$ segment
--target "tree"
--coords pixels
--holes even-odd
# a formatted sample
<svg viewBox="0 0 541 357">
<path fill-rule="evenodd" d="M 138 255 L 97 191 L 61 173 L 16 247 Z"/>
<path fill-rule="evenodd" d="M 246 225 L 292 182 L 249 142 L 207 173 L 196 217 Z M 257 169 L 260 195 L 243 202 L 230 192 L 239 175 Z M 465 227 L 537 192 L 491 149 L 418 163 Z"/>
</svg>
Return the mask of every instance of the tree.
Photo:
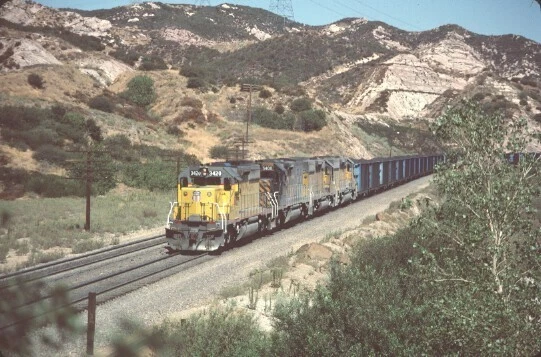
<svg viewBox="0 0 541 357">
<path fill-rule="evenodd" d="M 33 87 L 37 89 L 43 89 L 44 87 L 44 83 L 45 83 L 40 75 L 33 73 L 32 73 L 28 75 L 27 80 L 29 84 Z"/>
<path fill-rule="evenodd" d="M 98 95 L 89 100 L 88 104 L 91 108 L 99 110 L 105 112 L 112 113 L 114 110 L 114 105 L 110 99 L 106 96 L 104 95 Z"/>
<path fill-rule="evenodd" d="M 136 76 L 130 80 L 127 86 L 127 90 L 122 93 L 123 96 L 132 102 L 139 106 L 143 107 L 149 105 L 154 102 L 156 98 L 156 94 L 154 90 L 154 81 L 150 77 L 146 76 Z"/>
<path fill-rule="evenodd" d="M 321 110 L 306 110 L 298 113 L 298 122 L 300 129 L 305 132 L 318 131 L 322 129 L 326 124 L 326 114 Z"/>
<path fill-rule="evenodd" d="M 435 125 L 435 133 L 444 140 L 444 144 L 447 149 L 447 161 L 436 176 L 436 183 L 449 202 L 462 216 L 448 222 L 462 228 L 460 237 L 450 232 L 450 238 L 459 246 L 472 246 L 470 253 L 480 254 L 487 263 L 486 268 L 490 275 L 494 291 L 504 299 L 509 300 L 531 270 L 519 262 L 525 258 L 515 250 L 517 245 L 529 245 L 537 242 L 531 225 L 532 197 L 539 194 L 537 185 L 533 184 L 538 160 L 531 156 L 523 155 L 516 165 L 510 165 L 506 157 L 506 153 L 524 153 L 529 139 L 525 119 L 507 120 L 499 114 L 485 115 L 475 103 L 464 103 L 464 105 L 450 111 L 440 118 Z"/>
<path fill-rule="evenodd" d="M 91 118 L 86 121 L 86 130 L 90 138 L 95 142 L 100 142 L 104 139 L 101 132 L 101 128 L 96 124 L 95 120 Z"/>
<path fill-rule="evenodd" d="M 429 296 L 429 317 L 425 323 L 433 328 L 424 331 L 426 340 L 445 341 L 436 351 L 451 350 L 467 354 L 466 350 L 483 354 L 532 354 L 541 347 L 535 337 L 541 327 L 541 305 L 538 299 L 541 293 L 541 242 L 539 231 L 533 227 L 532 197 L 539 197 L 538 158 L 523 154 L 530 139 L 525 120 L 506 119 L 500 114 L 485 114 L 476 103 L 466 102 L 449 111 L 435 122 L 434 130 L 446 149 L 447 159 L 445 164 L 439 167 L 435 179 L 436 185 L 445 198 L 445 203 L 430 217 L 423 219 L 423 229 L 418 234 L 421 239 L 415 243 L 419 253 L 412 261 L 422 282 L 418 287 L 426 300 Z M 507 153 L 515 153 L 514 163 L 510 164 Z"/>
<path fill-rule="evenodd" d="M 295 112 L 300 112 L 313 109 L 312 108 L 312 102 L 309 98 L 305 97 L 300 97 L 302 98 L 297 98 L 292 101 L 290 105 L 290 109 Z"/>
</svg>

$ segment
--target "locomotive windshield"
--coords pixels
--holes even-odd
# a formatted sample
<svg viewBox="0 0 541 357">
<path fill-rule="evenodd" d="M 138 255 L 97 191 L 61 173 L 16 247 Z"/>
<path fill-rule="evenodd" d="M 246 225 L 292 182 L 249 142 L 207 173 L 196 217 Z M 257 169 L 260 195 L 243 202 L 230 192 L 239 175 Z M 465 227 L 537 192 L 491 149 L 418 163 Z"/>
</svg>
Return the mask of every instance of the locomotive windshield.
<svg viewBox="0 0 541 357">
<path fill-rule="evenodd" d="M 274 180 L 277 176 L 276 172 L 274 171 L 261 171 L 260 175 L 262 179 L 272 179 Z"/>
<path fill-rule="evenodd" d="M 193 178 L 192 178 L 194 186 L 195 185 L 200 186 L 219 185 L 221 184 L 221 178 L 219 177 L 195 177 Z"/>
</svg>

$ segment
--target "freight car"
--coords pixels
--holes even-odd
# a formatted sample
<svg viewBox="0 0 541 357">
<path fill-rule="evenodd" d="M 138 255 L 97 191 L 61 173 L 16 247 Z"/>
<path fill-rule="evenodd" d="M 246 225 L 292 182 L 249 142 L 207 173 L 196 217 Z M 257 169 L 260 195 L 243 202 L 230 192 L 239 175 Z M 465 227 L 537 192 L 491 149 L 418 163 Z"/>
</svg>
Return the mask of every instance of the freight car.
<svg viewBox="0 0 541 357">
<path fill-rule="evenodd" d="M 253 162 L 222 162 L 190 167 L 180 173 L 177 185 L 177 201 L 172 203 L 166 226 L 167 249 L 175 251 L 219 251 L 237 242 L 250 240 L 259 235 L 347 204 L 357 199 L 392 187 L 433 172 L 435 165 L 444 160 L 442 155 L 379 158 L 368 160 L 334 156 L 306 158 L 288 158 L 261 160 Z"/>
</svg>

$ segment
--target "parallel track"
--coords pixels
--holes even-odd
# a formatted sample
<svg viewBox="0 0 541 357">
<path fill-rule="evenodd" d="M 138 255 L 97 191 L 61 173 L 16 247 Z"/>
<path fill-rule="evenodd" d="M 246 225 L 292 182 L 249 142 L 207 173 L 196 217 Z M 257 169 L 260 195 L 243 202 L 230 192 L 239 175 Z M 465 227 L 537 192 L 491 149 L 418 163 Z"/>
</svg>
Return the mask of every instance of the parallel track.
<svg viewBox="0 0 541 357">
<path fill-rule="evenodd" d="M 136 241 L 110 247 L 91 252 L 83 255 L 42 264 L 36 266 L 0 276 L 0 292 L 4 289 L 12 287 L 22 282 L 29 283 L 40 279 L 87 266 L 112 259 L 123 255 L 161 245 L 165 243 L 164 235 L 159 235 Z"/>
<path fill-rule="evenodd" d="M 40 317 L 68 307 L 74 308 L 78 311 L 84 310 L 87 305 L 83 303 L 88 299 L 88 292 L 95 292 L 97 297 L 97 303 L 103 303 L 109 300 L 127 293 L 136 289 L 143 285 L 149 284 L 176 273 L 185 268 L 186 265 L 209 255 L 206 253 L 186 259 L 180 262 L 175 257 L 179 255 L 178 253 L 156 259 L 137 265 L 86 281 L 67 288 L 71 295 L 69 303 L 58 307 L 54 310 L 50 311 L 46 311 L 37 315 L 33 315 L 18 321 L 10 320 L 8 316 L 0 317 L 0 332 L 15 328 L 20 324 Z M 52 294 L 47 296 L 43 296 L 37 300 L 24 303 L 15 308 L 15 311 L 10 311 L 11 316 L 15 313 L 24 316 L 25 312 L 33 311 L 33 309 L 39 302 L 46 301 L 53 298 Z M 169 260 L 168 264 L 162 265 L 148 271 L 143 269 L 167 260 Z"/>
</svg>

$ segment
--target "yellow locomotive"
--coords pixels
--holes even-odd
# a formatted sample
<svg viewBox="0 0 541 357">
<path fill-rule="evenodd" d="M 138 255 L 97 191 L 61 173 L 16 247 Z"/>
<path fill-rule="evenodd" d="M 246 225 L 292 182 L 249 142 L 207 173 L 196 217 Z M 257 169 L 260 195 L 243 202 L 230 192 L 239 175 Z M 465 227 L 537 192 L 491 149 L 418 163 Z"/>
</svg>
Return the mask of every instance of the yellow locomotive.
<svg viewBox="0 0 541 357">
<path fill-rule="evenodd" d="M 259 203 L 259 165 L 253 164 L 232 165 L 228 163 L 223 163 L 205 166 L 188 168 L 180 174 L 177 186 L 177 202 L 172 203 L 166 234 L 169 248 L 173 250 L 194 250 L 213 251 L 229 244 L 230 240 L 237 240 L 259 228 L 254 226 L 252 217 L 256 217 L 260 210 Z"/>
</svg>

